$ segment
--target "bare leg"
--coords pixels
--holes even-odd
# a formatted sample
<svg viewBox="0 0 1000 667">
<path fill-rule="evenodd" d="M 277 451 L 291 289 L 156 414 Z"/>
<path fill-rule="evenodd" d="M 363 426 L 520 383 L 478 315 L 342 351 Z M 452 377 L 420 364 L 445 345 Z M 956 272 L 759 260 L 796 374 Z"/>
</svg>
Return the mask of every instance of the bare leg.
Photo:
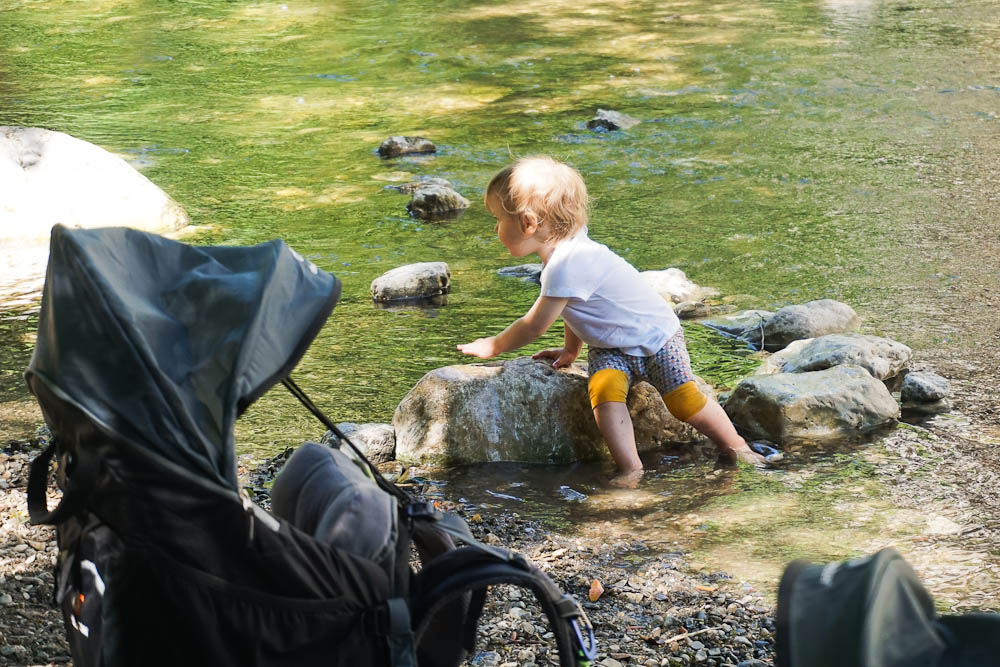
<svg viewBox="0 0 1000 667">
<path fill-rule="evenodd" d="M 686 421 L 694 428 L 711 439 L 721 452 L 727 456 L 734 464 L 738 461 L 751 464 L 757 467 L 766 467 L 770 465 L 763 456 L 752 451 L 742 437 L 740 437 L 725 411 L 716 401 L 710 399 L 702 409 Z"/>
<path fill-rule="evenodd" d="M 626 404 L 619 402 L 607 402 L 597 405 L 594 409 L 594 413 L 597 424 L 608 446 L 613 459 L 621 472 L 628 474 L 639 472 L 640 476 L 635 474 L 636 480 L 641 476 L 642 464 L 637 452 L 632 422 Z"/>
</svg>

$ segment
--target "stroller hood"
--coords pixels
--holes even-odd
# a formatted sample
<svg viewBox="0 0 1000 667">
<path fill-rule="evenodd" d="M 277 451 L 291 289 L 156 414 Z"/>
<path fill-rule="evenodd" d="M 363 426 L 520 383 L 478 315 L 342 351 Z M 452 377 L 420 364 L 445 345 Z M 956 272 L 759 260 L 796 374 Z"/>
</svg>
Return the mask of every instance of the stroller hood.
<svg viewBox="0 0 1000 667">
<path fill-rule="evenodd" d="M 39 381 L 63 400 L 83 411 L 93 422 L 136 447 L 158 455 L 191 473 L 237 490 L 233 435 L 233 422 L 245 408 L 291 371 L 328 317 L 340 293 L 339 281 L 292 251 L 284 242 L 277 240 L 250 247 L 195 247 L 127 228 L 72 230 L 57 224 L 53 229 L 35 351 L 25 376 L 30 389 Z"/>
</svg>

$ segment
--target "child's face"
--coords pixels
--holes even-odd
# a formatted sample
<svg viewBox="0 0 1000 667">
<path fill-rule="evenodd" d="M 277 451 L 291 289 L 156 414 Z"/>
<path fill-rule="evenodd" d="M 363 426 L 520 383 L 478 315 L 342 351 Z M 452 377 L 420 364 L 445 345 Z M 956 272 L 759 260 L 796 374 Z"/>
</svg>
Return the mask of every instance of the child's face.
<svg viewBox="0 0 1000 667">
<path fill-rule="evenodd" d="M 491 212 L 497 220 L 495 231 L 501 241 L 513 257 L 522 257 L 537 251 L 537 245 L 533 234 L 526 234 L 523 226 L 517 218 L 508 214 L 498 206 L 489 206 Z"/>
</svg>

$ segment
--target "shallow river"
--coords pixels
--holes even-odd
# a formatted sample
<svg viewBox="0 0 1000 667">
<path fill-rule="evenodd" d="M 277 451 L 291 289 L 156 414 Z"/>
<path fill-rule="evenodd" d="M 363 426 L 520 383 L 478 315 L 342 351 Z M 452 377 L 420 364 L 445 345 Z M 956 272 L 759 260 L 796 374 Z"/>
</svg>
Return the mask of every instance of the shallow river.
<svg viewBox="0 0 1000 667">
<path fill-rule="evenodd" d="M 194 243 L 249 244 L 280 237 L 344 282 L 344 297 L 294 376 L 336 421 L 388 421 L 401 397 L 431 368 L 465 362 L 454 345 L 498 330 L 527 309 L 538 288 L 495 273 L 511 264 L 480 201 L 486 180 L 514 156 L 548 152 L 580 168 L 594 198 L 591 232 L 642 270 L 680 267 L 698 284 L 714 286 L 738 306 L 769 308 L 826 296 L 846 301 L 862 315 L 865 333 L 888 334 L 920 350 L 976 337 L 960 327 L 923 326 L 919 294 L 948 289 L 961 279 L 938 254 L 925 252 L 928 225 L 964 212 L 940 207 L 936 166 L 957 161 L 985 134 L 996 134 L 1000 104 L 997 3 L 992 1 L 754 0 L 739 3 L 528 0 L 513 2 L 231 2 L 95 0 L 91 2 L 0 0 L 0 124 L 58 129 L 122 155 L 183 205 L 200 228 Z M 637 493 L 600 491 L 608 469 L 590 465 L 559 469 L 504 466 L 448 471 L 453 490 L 469 485 L 519 499 L 492 498 L 500 505 L 529 506 L 556 526 L 594 519 L 594 501 L 610 523 L 622 512 L 650 528 L 649 541 L 671 545 L 682 516 L 695 515 L 680 532 L 698 532 L 700 503 L 730 491 L 752 491 L 770 482 L 712 473 L 706 460 L 685 461 L 650 460 L 657 471 Z M 449 263 L 454 287 L 446 305 L 432 309 L 376 310 L 367 292 L 372 279 L 401 264 L 441 260 Z M 240 452 L 259 458 L 320 434 L 315 421 L 277 389 L 252 408 L 236 429 Z M 28 400 L 19 380 L 31 348 L 33 315 L 8 292 L 3 308 L 0 401 L 12 407 Z M 443 176 L 474 203 L 463 216 L 448 222 L 424 223 L 406 215 L 406 198 L 386 185 L 421 176 Z M 689 328 L 695 371 L 718 384 L 730 384 L 754 365 L 742 350 Z M 398 134 L 427 136 L 440 147 L 433 156 L 383 161 L 374 151 L 385 137 Z M 599 108 L 622 110 L 645 121 L 628 132 L 595 133 L 584 126 Z M 866 464 L 848 454 L 809 454 L 817 475 Z M 556 344 L 551 333 L 525 352 Z M 589 497 L 580 503 L 562 487 Z"/>
</svg>

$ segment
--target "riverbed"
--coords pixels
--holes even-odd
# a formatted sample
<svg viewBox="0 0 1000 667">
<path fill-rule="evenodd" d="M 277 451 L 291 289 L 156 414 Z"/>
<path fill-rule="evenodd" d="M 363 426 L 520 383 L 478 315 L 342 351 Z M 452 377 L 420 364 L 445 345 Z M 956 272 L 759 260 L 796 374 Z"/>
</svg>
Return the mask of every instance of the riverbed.
<svg viewBox="0 0 1000 667">
<path fill-rule="evenodd" d="M 781 565 L 794 557 L 835 560 L 893 543 L 918 564 L 947 609 L 997 607 L 995 523 L 975 518 L 997 509 L 997 494 L 987 491 L 997 468 L 1000 280 L 996 183 L 1000 103 L 998 2 L 827 0 L 818 2 L 670 3 L 573 2 L 304 3 L 7 2 L 0 27 L 0 125 L 40 126 L 66 132 L 122 155 L 187 209 L 195 226 L 191 243 L 249 244 L 279 237 L 343 281 L 344 296 L 294 377 L 336 421 L 389 421 L 396 404 L 426 371 L 465 361 L 454 345 L 498 330 L 529 307 L 538 288 L 495 273 L 510 263 L 479 200 L 489 176 L 516 156 L 548 152 L 579 167 L 593 196 L 591 234 L 643 270 L 677 267 L 741 307 L 774 308 L 819 297 L 849 302 L 863 318 L 862 332 L 888 336 L 914 347 L 916 363 L 952 379 L 956 413 L 868 446 L 842 450 L 790 452 L 785 466 L 775 472 L 716 471 L 711 457 L 666 451 L 646 462 L 653 471 L 634 493 L 606 488 L 607 468 L 591 465 L 554 469 L 508 465 L 424 473 L 428 490 L 451 502 L 535 516 L 550 529 L 640 545 L 622 550 L 620 563 L 638 565 L 674 549 L 690 550 L 695 561 L 772 591 Z M 31 439 L 41 418 L 19 379 L 33 345 L 40 261 L 24 248 L 4 248 L 19 273 L 6 283 L 0 317 L 0 410 L 5 439 Z M 237 427 L 238 452 L 258 461 L 323 431 L 289 396 L 275 389 L 249 410 Z M 373 278 L 403 263 L 448 261 L 454 285 L 446 305 L 429 309 L 376 310 L 367 291 Z M 426 176 L 446 177 L 474 204 L 463 216 L 446 222 L 421 222 L 406 215 L 406 198 L 386 186 Z M 704 335 L 689 335 L 696 372 L 724 388 L 754 366 L 746 351 Z M 427 136 L 440 147 L 434 156 L 383 160 L 374 152 L 384 137 L 398 134 Z M 619 109 L 644 121 L 627 132 L 594 133 L 585 127 L 598 108 Z M 556 344 L 551 333 L 526 352 Z"/>
</svg>

